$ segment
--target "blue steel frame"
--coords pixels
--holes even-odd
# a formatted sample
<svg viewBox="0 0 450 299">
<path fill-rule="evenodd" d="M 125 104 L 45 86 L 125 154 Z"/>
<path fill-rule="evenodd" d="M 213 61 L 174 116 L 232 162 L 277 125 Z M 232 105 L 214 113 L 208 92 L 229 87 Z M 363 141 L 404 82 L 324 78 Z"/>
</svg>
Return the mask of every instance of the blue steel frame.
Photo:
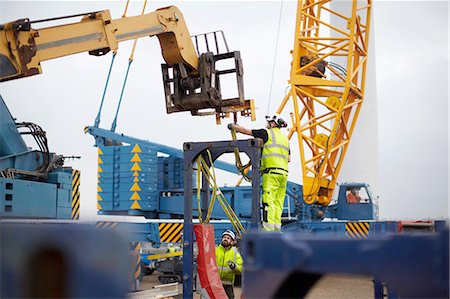
<svg viewBox="0 0 450 299">
<path fill-rule="evenodd" d="M 321 275 L 328 273 L 340 273 L 369 275 L 375 278 L 379 284 L 382 280 L 388 288 L 389 293 L 403 298 L 449 298 L 449 232 L 448 228 L 438 233 L 423 233 L 395 234 L 380 236 L 363 240 L 330 239 L 326 237 L 313 237 L 305 234 L 293 233 L 276 234 L 264 232 L 249 232 L 243 240 L 246 254 L 246 263 L 243 275 L 244 286 L 243 290 L 246 298 L 303 298 L 311 287 L 320 279 Z M 379 291 L 376 296 L 382 295 Z"/>
<path fill-rule="evenodd" d="M 193 167 L 196 160 L 200 155 L 204 155 L 205 161 L 209 161 L 206 151 L 210 151 L 213 162 L 224 153 L 233 153 L 236 147 L 241 152 L 245 152 L 248 156 L 251 162 L 252 172 L 252 215 L 250 223 L 250 230 L 257 230 L 260 226 L 260 194 L 259 190 L 260 184 L 260 177 L 259 172 L 261 152 L 263 145 L 262 139 L 249 139 L 247 140 L 219 141 L 213 142 L 187 142 L 183 144 L 184 154 L 184 202 L 183 253 L 183 298 L 193 298 L 193 266 L 194 262 L 193 247 L 194 238 L 193 233 L 193 229 L 192 196 L 193 198 L 192 183 Z M 209 203 L 209 185 L 204 183 L 206 179 L 203 174 L 202 181 L 202 206 L 206 207 Z M 204 219 L 206 211 L 202 214 L 202 219 Z"/>
</svg>

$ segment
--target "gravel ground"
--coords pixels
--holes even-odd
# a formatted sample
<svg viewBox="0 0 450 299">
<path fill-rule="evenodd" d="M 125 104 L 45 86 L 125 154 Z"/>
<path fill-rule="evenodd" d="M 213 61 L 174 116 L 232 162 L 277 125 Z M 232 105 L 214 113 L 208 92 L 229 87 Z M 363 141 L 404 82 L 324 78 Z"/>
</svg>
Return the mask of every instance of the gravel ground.
<svg viewBox="0 0 450 299">
<path fill-rule="evenodd" d="M 359 299 L 374 298 L 374 289 L 372 279 L 369 277 L 338 275 L 325 275 L 310 291 L 305 298 L 310 299 L 329 298 L 338 299 L 350 298 Z"/>
<path fill-rule="evenodd" d="M 307 299 L 325 299 L 329 298 L 336 299 L 345 299 L 349 298 L 364 299 L 374 298 L 374 290 L 372 281 L 370 277 L 359 277 L 343 275 L 327 275 L 322 278 L 306 296 Z M 130 298 L 135 299 L 146 299 L 152 297 L 149 290 L 152 290 L 155 285 L 160 285 L 158 279 L 159 273 L 155 272 L 149 276 L 145 276 L 141 283 L 139 288 L 141 292 L 130 293 Z M 242 289 L 239 287 L 235 287 L 235 298 L 241 298 Z M 194 298 L 200 298 L 199 294 L 194 294 Z M 182 286 L 181 283 L 178 287 L 181 293 L 182 289 Z M 179 295 L 173 298 L 183 298 Z"/>
</svg>

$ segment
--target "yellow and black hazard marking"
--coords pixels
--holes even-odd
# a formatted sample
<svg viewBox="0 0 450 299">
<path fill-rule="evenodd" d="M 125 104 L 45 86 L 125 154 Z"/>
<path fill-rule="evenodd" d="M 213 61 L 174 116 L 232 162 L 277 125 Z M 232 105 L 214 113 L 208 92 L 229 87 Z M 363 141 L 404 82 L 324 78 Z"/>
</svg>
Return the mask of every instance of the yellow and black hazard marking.
<svg viewBox="0 0 450 299">
<path fill-rule="evenodd" d="M 161 242 L 171 242 L 175 243 L 183 241 L 182 240 L 182 236 L 183 224 L 181 223 L 160 223 L 159 226 L 160 238 Z"/>
<path fill-rule="evenodd" d="M 130 242 L 129 245 L 130 250 L 132 255 L 134 258 L 134 276 L 135 280 L 138 280 L 140 276 L 141 272 L 141 258 L 140 254 L 141 244 L 140 242 Z"/>
<path fill-rule="evenodd" d="M 348 222 L 350 223 L 346 223 L 345 230 L 346 228 L 346 235 L 348 238 L 355 239 L 363 239 L 368 237 L 369 236 L 370 228 L 370 224 L 367 222 Z"/>
<path fill-rule="evenodd" d="M 103 173 L 103 170 L 101 166 L 103 163 L 103 161 L 100 156 L 104 154 L 101 148 L 102 147 L 98 147 L 98 171 L 97 178 L 98 176 L 97 185 L 97 210 L 102 210 L 103 208 L 100 203 L 103 199 L 101 195 L 101 194 L 103 191 L 103 190 L 100 185 L 101 181 L 101 173 Z"/>
<path fill-rule="evenodd" d="M 80 184 L 80 171 L 78 170 L 72 170 L 72 196 L 71 200 L 72 206 L 71 219 L 78 220 L 80 215 L 80 188 L 79 190 Z"/>
<path fill-rule="evenodd" d="M 118 223 L 117 222 L 103 221 L 98 221 L 95 226 L 97 228 L 111 228 L 113 229 L 117 227 L 118 225 Z"/>
</svg>

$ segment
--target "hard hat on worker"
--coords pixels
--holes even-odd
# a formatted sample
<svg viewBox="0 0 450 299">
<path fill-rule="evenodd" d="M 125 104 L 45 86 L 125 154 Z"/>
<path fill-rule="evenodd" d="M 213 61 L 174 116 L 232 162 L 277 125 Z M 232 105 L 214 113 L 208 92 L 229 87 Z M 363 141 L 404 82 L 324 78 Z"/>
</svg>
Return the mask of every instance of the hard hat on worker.
<svg viewBox="0 0 450 299">
<path fill-rule="evenodd" d="M 230 230 L 226 230 L 224 233 L 223 231 L 222 238 L 226 235 L 230 236 L 234 242 L 236 239 L 236 237 L 234 232 Z"/>
<path fill-rule="evenodd" d="M 268 115 L 265 117 L 268 122 L 273 122 L 279 127 L 287 127 L 287 124 L 282 117 L 278 114 L 274 114 L 272 115 Z"/>
</svg>

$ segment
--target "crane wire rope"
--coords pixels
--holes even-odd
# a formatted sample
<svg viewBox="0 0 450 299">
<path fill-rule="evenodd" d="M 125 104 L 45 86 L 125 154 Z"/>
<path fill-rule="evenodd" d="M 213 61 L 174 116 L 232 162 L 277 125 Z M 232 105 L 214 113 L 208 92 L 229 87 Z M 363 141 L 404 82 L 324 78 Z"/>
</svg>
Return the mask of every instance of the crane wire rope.
<svg viewBox="0 0 450 299">
<path fill-rule="evenodd" d="M 220 203 L 225 214 L 227 216 L 231 223 L 238 236 L 241 237 L 245 231 L 243 226 L 238 217 L 226 199 L 224 195 L 218 186 L 213 162 L 211 154 L 209 150 L 207 150 L 209 161 L 209 166 L 201 154 L 196 160 L 197 166 L 197 203 L 199 223 L 204 224 L 208 224 L 211 218 L 213 208 L 216 200 Z M 201 187 L 200 189 L 201 177 L 203 174 L 211 188 L 211 192 L 212 196 L 208 207 L 206 216 L 204 220 L 202 218 L 201 195 Z"/>
<path fill-rule="evenodd" d="M 131 65 L 133 61 L 134 57 L 134 53 L 136 48 L 137 42 L 137 38 L 135 38 L 133 44 L 132 49 L 130 54 L 129 61 L 122 88 L 115 116 L 111 126 L 111 131 L 114 132 L 117 124 L 117 119 L 121 104 L 129 73 Z M 147 1 L 148 0 L 145 0 L 143 6 L 141 13 L 141 15 L 144 15 L 146 7 Z M 129 0 L 128 0 L 126 4 L 125 10 L 122 17 L 126 17 L 127 9 L 128 11 Z"/>
<path fill-rule="evenodd" d="M 97 116 L 94 123 L 94 127 L 98 127 L 100 123 L 101 113 L 105 97 L 111 74 L 115 58 L 117 53 L 114 50 L 110 66 L 107 77 L 103 93 L 99 109 Z"/>
<path fill-rule="evenodd" d="M 251 161 L 250 160 L 247 164 L 243 165 L 241 160 L 239 151 L 237 147 L 235 147 L 234 150 L 235 160 L 235 164 L 237 169 L 239 173 L 242 176 L 235 186 L 239 186 L 242 181 L 244 178 L 247 182 L 251 182 L 251 176 L 248 175 L 249 170 L 251 165 Z M 237 130 L 231 129 L 232 140 L 237 140 L 236 131 Z"/>
<path fill-rule="evenodd" d="M 281 20 L 283 8 L 283 1 L 285 0 L 282 0 L 280 4 L 280 10 L 279 15 L 277 32 L 275 45 L 275 49 L 273 63 L 272 67 L 271 80 L 269 92 L 269 99 L 268 101 L 266 115 L 270 114 L 269 113 L 271 98 L 273 85 L 275 68 L 277 55 L 278 49 L 279 33 L 280 35 Z"/>
</svg>

